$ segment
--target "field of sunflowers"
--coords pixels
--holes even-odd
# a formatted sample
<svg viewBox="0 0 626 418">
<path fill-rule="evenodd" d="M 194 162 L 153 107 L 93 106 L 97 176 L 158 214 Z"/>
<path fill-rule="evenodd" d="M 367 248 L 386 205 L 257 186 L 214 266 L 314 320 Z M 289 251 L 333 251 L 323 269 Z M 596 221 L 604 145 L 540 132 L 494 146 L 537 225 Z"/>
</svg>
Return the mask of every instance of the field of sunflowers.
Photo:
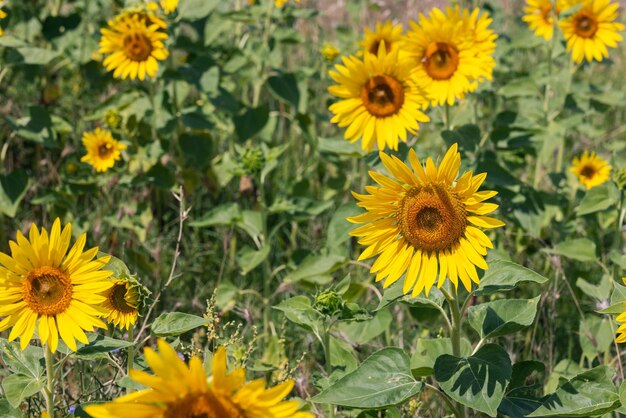
<svg viewBox="0 0 626 418">
<path fill-rule="evenodd" d="M 618 0 L 0 0 L 0 418 L 217 418 L 626 417 L 626 63 L 625 20 Z"/>
</svg>

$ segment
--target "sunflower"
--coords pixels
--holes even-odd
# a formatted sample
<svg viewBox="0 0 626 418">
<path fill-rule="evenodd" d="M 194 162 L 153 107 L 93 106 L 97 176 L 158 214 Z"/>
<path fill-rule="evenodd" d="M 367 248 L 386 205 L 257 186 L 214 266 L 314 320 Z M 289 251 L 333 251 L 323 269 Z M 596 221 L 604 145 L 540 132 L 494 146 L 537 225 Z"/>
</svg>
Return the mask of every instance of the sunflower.
<svg viewBox="0 0 626 418">
<path fill-rule="evenodd" d="M 419 87 L 424 91 L 428 92 L 432 105 L 454 104 L 456 100 L 462 99 L 466 93 L 476 89 L 477 83 L 485 79 L 491 79 L 495 61 L 492 56 L 495 49 L 496 34 L 488 28 L 492 20 L 486 15 L 479 15 L 479 9 L 475 9 L 472 13 L 465 9 L 447 7 L 445 13 L 434 7 L 429 17 L 420 14 L 419 23 L 410 22 L 412 30 L 405 35 L 403 48 L 416 66 L 414 76 Z"/>
<path fill-rule="evenodd" d="M 377 23 L 373 31 L 368 28 L 365 28 L 365 37 L 359 43 L 363 50 L 375 55 L 377 55 L 380 44 L 384 43 L 387 53 L 390 53 L 400 48 L 403 30 L 401 25 L 394 25 L 390 20 L 383 23 Z"/>
<path fill-rule="evenodd" d="M 563 0 L 556 0 L 556 7 L 553 7 L 553 0 L 526 0 L 526 4 L 524 7 L 525 14 L 522 19 L 536 35 L 542 37 L 548 41 L 552 39 L 554 30 L 553 18 L 566 8 Z"/>
<path fill-rule="evenodd" d="M 340 52 L 338 48 L 334 45 L 329 43 L 325 43 L 320 49 L 320 53 L 326 61 L 331 62 L 333 61 L 339 56 Z"/>
<path fill-rule="evenodd" d="M 89 343 L 84 331 L 94 332 L 94 327 L 107 328 L 98 317 L 106 313 L 101 305 L 106 298 L 100 294 L 112 286 L 112 282 L 108 279 L 112 272 L 102 269 L 111 257 L 107 256 L 94 259 L 99 249 L 96 247 L 83 252 L 86 241 L 86 234 L 82 234 L 68 253 L 71 235 L 71 224 L 67 224 L 62 230 L 59 218 L 54 221 L 50 234 L 44 227 L 39 230 L 35 224 L 31 225 L 28 239 L 18 230 L 16 242 L 10 241 L 11 256 L 0 252 L 0 315 L 5 317 L 0 323 L 0 332 L 12 327 L 9 337 L 10 342 L 19 336 L 22 350 L 28 345 L 38 322 L 38 334 L 42 344 L 47 344 L 53 353 L 57 350 L 59 334 L 70 350 L 77 351 L 76 340 L 85 344 Z"/>
<path fill-rule="evenodd" d="M 166 15 L 174 12 L 178 6 L 179 0 L 160 0 L 160 5 Z"/>
<path fill-rule="evenodd" d="M 626 342 L 626 310 L 620 314 L 616 317 L 616 321 L 620 323 L 620 325 L 616 331 L 619 335 L 615 338 L 615 342 L 619 343 L 623 343 Z M 626 277 L 625 277 L 621 279 L 625 285 L 626 283 Z M 626 302 L 625 300 L 624 305 L 626 308 Z"/>
<path fill-rule="evenodd" d="M 625 29 L 624 25 L 615 21 L 618 17 L 619 3 L 613 3 L 609 0 L 582 0 L 577 2 L 581 5 L 579 10 L 559 23 L 567 43 L 567 51 L 571 53 L 572 58 L 576 63 L 580 63 L 585 59 L 589 62 L 594 60 L 601 61 L 609 55 L 607 47 L 616 48 L 618 42 L 624 40 L 618 32 Z"/>
<path fill-rule="evenodd" d="M 2 19 L 6 18 L 7 14 L 2 10 L 0 8 L 0 19 Z M 1 37 L 4 33 L 2 27 L 0 27 L 0 35 Z M 0 7 L 2 6 L 2 2 L 0 2 Z"/>
<path fill-rule="evenodd" d="M 358 206 L 365 208 L 367 212 L 347 219 L 354 224 L 366 223 L 349 233 L 360 238 L 359 243 L 367 247 L 360 255 L 359 260 L 378 256 L 370 271 L 376 274 L 376 282 L 385 279 L 383 287 L 387 288 L 405 274 L 403 290 L 405 294 L 411 291 L 414 298 L 424 290 L 427 296 L 438 277 L 438 287 L 442 286 L 447 275 L 457 289 L 459 278 L 467 290 L 471 292 L 472 282 L 480 283 L 475 266 L 485 270 L 489 267 L 484 258 L 488 248 L 493 248 L 492 242 L 479 228 L 496 228 L 505 225 L 499 220 L 484 216 L 494 211 L 499 205 L 484 202 L 495 195 L 496 191 L 477 191 L 486 177 L 486 173 L 475 175 L 469 170 L 457 179 L 461 162 L 460 154 L 455 143 L 447 152 L 438 168 L 430 157 L 424 168 L 413 150 L 409 151 L 410 168 L 396 157 L 380 153 L 383 164 L 395 179 L 370 170 L 370 176 L 382 187 L 366 186 L 367 194 L 352 193 L 359 201 Z"/>
<path fill-rule="evenodd" d="M 116 161 L 120 160 L 121 151 L 127 148 L 125 145 L 114 139 L 109 131 L 99 128 L 97 128 L 93 131 L 83 133 L 82 142 L 87 152 L 87 154 L 81 158 L 81 161 L 89 163 L 98 172 L 104 172 L 113 167 Z"/>
<path fill-rule="evenodd" d="M 94 418 L 179 418 L 206 417 L 233 418 L 313 418 L 312 414 L 304 412 L 297 412 L 300 402 L 282 400 L 293 389 L 294 381 L 288 381 L 267 390 L 263 379 L 245 383 L 245 369 L 237 369 L 227 374 L 226 351 L 223 347 L 218 348 L 213 358 L 213 375 L 208 381 L 202 362 L 199 358 L 193 357 L 187 366 L 164 340 L 158 340 L 159 354 L 147 347 L 144 352 L 146 360 L 156 375 L 151 375 L 142 371 L 132 370 L 129 375 L 134 380 L 151 388 L 124 396 L 106 404 L 85 406 L 86 412 Z"/>
<path fill-rule="evenodd" d="M 158 62 L 166 59 L 169 54 L 163 42 L 169 36 L 162 30 L 166 28 L 165 22 L 148 12 L 135 10 L 120 13 L 115 19 L 108 22 L 109 28 L 101 28 L 100 54 L 110 54 L 104 59 L 103 64 L 109 72 L 114 70 L 113 77 L 124 79 L 128 78 L 144 80 L 146 76 L 155 77 L 158 70 Z"/>
<path fill-rule="evenodd" d="M 124 274 L 116 277 L 112 278 L 114 285 L 104 293 L 106 300 L 102 305 L 107 309 L 108 313 L 106 317 L 107 321 L 115 326 L 129 330 L 131 326 L 135 324 L 139 315 L 139 311 L 143 307 L 144 301 L 149 291 L 143 287 L 135 277 Z"/>
<path fill-rule="evenodd" d="M 610 173 L 612 168 L 609 163 L 596 155 L 595 152 L 584 151 L 580 158 L 578 157 L 574 157 L 570 171 L 578 177 L 579 182 L 583 184 L 588 190 L 605 182 L 610 179 Z"/>
<path fill-rule="evenodd" d="M 334 115 L 330 122 L 336 123 L 341 127 L 348 127 L 343 137 L 353 143 L 362 137 L 362 148 L 369 152 L 377 142 L 380 151 L 388 147 L 397 151 L 399 140 L 407 141 L 407 132 L 414 134 L 419 130 L 419 122 L 428 122 L 429 118 L 420 109 L 427 107 L 427 101 L 423 93 L 416 85 L 411 77 L 412 64 L 410 60 L 398 58 L 399 49 L 388 54 L 383 42 L 379 47 L 378 55 L 366 54 L 363 60 L 353 56 L 343 58 L 343 65 L 337 64 L 334 71 L 329 71 L 330 77 L 339 84 L 328 88 L 330 93 L 342 99 L 338 102 L 331 105 L 329 109 Z"/>
</svg>

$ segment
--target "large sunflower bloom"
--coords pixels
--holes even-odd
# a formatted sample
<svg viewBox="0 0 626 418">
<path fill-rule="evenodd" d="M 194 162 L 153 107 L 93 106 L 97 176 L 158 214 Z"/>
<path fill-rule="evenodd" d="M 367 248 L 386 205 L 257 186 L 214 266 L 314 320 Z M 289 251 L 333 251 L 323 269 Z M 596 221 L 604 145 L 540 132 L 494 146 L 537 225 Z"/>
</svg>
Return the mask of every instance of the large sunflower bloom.
<svg viewBox="0 0 626 418">
<path fill-rule="evenodd" d="M 97 128 L 93 131 L 83 133 L 82 143 L 88 153 L 81 158 L 81 162 L 86 162 L 91 165 L 98 172 L 104 172 L 113 167 L 116 161 L 120 160 L 121 152 L 127 147 L 113 138 L 111 132 L 100 128 Z"/>
<path fill-rule="evenodd" d="M 387 53 L 390 53 L 400 48 L 402 37 L 402 25 L 394 25 L 390 20 L 383 23 L 377 23 L 373 31 L 366 27 L 364 39 L 359 42 L 359 45 L 366 51 L 377 56 L 380 44 L 383 42 Z"/>
<path fill-rule="evenodd" d="M 460 154 L 455 143 L 447 152 L 438 168 L 430 157 L 424 168 L 412 148 L 409 153 L 410 168 L 396 157 L 380 153 L 381 160 L 394 179 L 370 170 L 369 175 L 382 187 L 366 186 L 367 194 L 352 193 L 359 201 L 358 206 L 367 209 L 366 213 L 348 218 L 351 223 L 366 223 L 349 233 L 360 238 L 359 243 L 367 247 L 360 256 L 359 260 L 378 256 L 370 271 L 376 274 L 376 282 L 385 279 L 383 287 L 387 288 L 405 274 L 403 290 L 405 294 L 411 291 L 414 297 L 425 291 L 426 295 L 438 279 L 437 287 L 441 287 L 447 276 L 457 288 L 459 278 L 467 290 L 471 292 L 472 282 L 479 283 L 476 267 L 486 270 L 488 266 L 484 258 L 488 248 L 493 248 L 492 242 L 479 228 L 496 228 L 505 225 L 499 220 L 484 216 L 494 211 L 499 205 L 484 202 L 495 195 L 496 191 L 477 191 L 486 177 L 486 173 L 475 175 L 469 170 L 457 179 L 461 162 Z"/>
<path fill-rule="evenodd" d="M 163 340 L 158 340 L 159 354 L 147 347 L 144 352 L 146 360 L 156 375 L 151 375 L 143 371 L 133 370 L 129 373 L 132 379 L 149 387 L 148 389 L 124 396 L 106 404 L 85 406 L 87 413 L 94 418 L 182 418 L 205 417 L 234 418 L 313 418 L 312 414 L 304 412 L 297 412 L 300 402 L 282 400 L 293 388 L 293 381 L 288 381 L 267 390 L 263 379 L 245 383 L 245 369 L 237 369 L 227 374 L 226 352 L 223 347 L 218 348 L 213 359 L 213 376 L 208 380 L 201 360 L 194 356 L 187 365 L 180 359 L 175 351 Z"/>
<path fill-rule="evenodd" d="M 169 36 L 161 30 L 164 29 L 164 22 L 146 12 L 123 12 L 114 19 L 108 22 L 109 28 L 101 28 L 100 54 L 109 54 L 102 63 L 108 71 L 114 71 L 113 77 L 124 79 L 128 78 L 144 80 L 146 76 L 155 77 L 158 70 L 158 62 L 166 59 L 169 54 L 163 42 Z"/>
<path fill-rule="evenodd" d="M 410 22 L 412 30 L 405 36 L 403 50 L 413 59 L 415 67 L 415 80 L 421 89 L 428 92 L 432 105 L 454 104 L 456 100 L 462 99 L 466 93 L 476 89 L 478 80 L 491 79 L 495 62 L 492 56 L 495 46 L 496 34 L 488 28 L 492 20 L 486 15 L 479 15 L 479 9 L 475 9 L 470 15 L 469 10 L 447 7 L 445 13 L 435 7 L 428 18 L 420 13 L 419 23 Z"/>
<path fill-rule="evenodd" d="M 369 151 L 377 144 L 379 149 L 383 150 L 387 147 L 397 151 L 399 140 L 407 141 L 407 132 L 414 134 L 419 130 L 419 122 L 428 122 L 429 118 L 420 110 L 428 104 L 424 94 L 416 85 L 411 77 L 412 63 L 406 59 L 399 59 L 398 50 L 388 54 L 383 43 L 380 43 L 378 55 L 366 54 L 363 60 L 353 56 L 343 58 L 343 65 L 337 64 L 329 74 L 338 85 L 329 86 L 329 93 L 342 99 L 328 108 L 335 115 L 330 121 L 342 127 L 348 126 L 343 137 L 353 143 L 362 137 L 362 148 Z"/>
<path fill-rule="evenodd" d="M 22 350 L 28 345 L 38 322 L 38 334 L 42 344 L 47 344 L 53 353 L 57 350 L 59 334 L 70 350 L 77 351 L 76 340 L 88 345 L 88 339 L 83 331 L 93 331 L 94 327 L 107 328 L 98 317 L 106 313 L 101 305 L 106 298 L 100 294 L 111 287 L 112 283 L 108 278 L 112 272 L 100 269 L 109 261 L 109 256 L 94 259 L 99 249 L 95 247 L 83 252 L 86 241 L 86 234 L 82 234 L 68 253 L 71 235 L 71 224 L 67 224 L 62 231 L 60 221 L 57 217 L 49 234 L 45 228 L 38 229 L 36 225 L 31 225 L 28 239 L 18 230 L 16 242 L 10 241 L 11 256 L 0 252 L 0 316 L 5 317 L 0 323 L 0 332 L 12 327 L 8 340 L 12 341 L 19 336 Z"/>
<path fill-rule="evenodd" d="M 619 3 L 613 3 L 609 0 L 584 0 L 576 2 L 582 5 L 577 12 L 559 23 L 567 43 L 567 51 L 571 53 L 572 59 L 579 64 L 585 59 L 589 62 L 594 60 L 601 61 L 609 55 L 607 47 L 616 48 L 618 43 L 624 39 L 619 32 L 625 29 L 624 25 L 615 21 L 618 17 Z"/>
<path fill-rule="evenodd" d="M 594 152 L 585 151 L 580 157 L 574 157 L 570 171 L 578 177 L 579 182 L 583 184 L 588 190 L 605 182 L 610 179 L 610 173 L 612 168 L 607 161 L 597 156 Z"/>
</svg>

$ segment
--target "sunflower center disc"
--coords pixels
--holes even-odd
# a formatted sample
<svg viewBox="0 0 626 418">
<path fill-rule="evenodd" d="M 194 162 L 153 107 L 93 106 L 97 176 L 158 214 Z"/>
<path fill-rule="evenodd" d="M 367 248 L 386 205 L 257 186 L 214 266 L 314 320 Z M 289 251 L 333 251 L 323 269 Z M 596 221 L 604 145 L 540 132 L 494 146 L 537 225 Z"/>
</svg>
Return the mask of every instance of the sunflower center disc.
<svg viewBox="0 0 626 418">
<path fill-rule="evenodd" d="M 439 80 L 446 80 L 451 78 L 457 70 L 459 63 L 459 58 L 458 51 L 450 44 L 442 42 L 432 42 L 427 48 L 423 59 L 423 63 L 425 70 L 432 79 Z"/>
<path fill-rule="evenodd" d="M 54 267 L 44 266 L 31 271 L 26 279 L 23 283 L 23 292 L 24 300 L 33 311 L 41 315 L 54 315 L 65 311 L 68 307 L 72 299 L 72 284 L 68 274 Z"/>
<path fill-rule="evenodd" d="M 380 75 L 370 78 L 363 86 L 361 92 L 361 98 L 364 105 L 370 114 L 380 117 L 384 117 L 392 115 L 398 112 L 401 108 L 404 102 L 404 91 L 399 81 L 392 77 L 387 75 Z"/>
<path fill-rule="evenodd" d="M 106 158 L 112 153 L 113 149 L 109 145 L 103 144 L 98 147 L 98 155 L 102 158 Z"/>
<path fill-rule="evenodd" d="M 111 305 L 118 311 L 125 313 L 133 312 L 135 309 L 134 307 L 128 304 L 125 298 L 127 290 L 125 284 L 115 284 L 112 289 L 109 298 Z"/>
<path fill-rule="evenodd" d="M 404 238 L 416 248 L 427 251 L 438 251 L 449 249 L 459 242 L 464 235 L 467 224 L 467 214 L 463 204 L 457 194 L 445 186 L 437 184 L 429 184 L 410 189 L 400 203 L 397 215 L 399 227 Z"/>
<path fill-rule="evenodd" d="M 588 178 L 592 178 L 596 172 L 596 170 L 591 166 L 587 165 L 583 167 L 580 172 L 581 176 Z"/>
<path fill-rule="evenodd" d="M 575 31 L 578 36 L 585 38 L 592 38 L 596 33 L 598 28 L 598 24 L 595 18 L 590 14 L 586 13 L 582 13 L 575 19 Z"/>
<path fill-rule="evenodd" d="M 124 49 L 126 56 L 131 60 L 140 62 L 145 60 L 151 55 L 152 49 L 152 45 L 150 39 L 146 35 L 139 33 L 134 32 L 125 36 L 123 41 Z"/>
<path fill-rule="evenodd" d="M 243 414 L 237 406 L 231 401 L 229 397 L 214 393 L 212 390 L 204 393 L 193 393 L 175 402 L 169 404 L 167 409 L 162 416 L 165 418 L 244 418 Z"/>
<path fill-rule="evenodd" d="M 375 55 L 377 55 L 380 44 L 382 41 L 385 41 L 385 49 L 388 54 L 391 50 L 391 43 L 383 39 L 378 39 L 374 42 L 373 42 L 369 50 L 369 52 Z"/>
<path fill-rule="evenodd" d="M 551 4 L 546 4 L 541 7 L 541 14 L 543 19 L 547 24 L 551 24 L 552 6 Z"/>
</svg>

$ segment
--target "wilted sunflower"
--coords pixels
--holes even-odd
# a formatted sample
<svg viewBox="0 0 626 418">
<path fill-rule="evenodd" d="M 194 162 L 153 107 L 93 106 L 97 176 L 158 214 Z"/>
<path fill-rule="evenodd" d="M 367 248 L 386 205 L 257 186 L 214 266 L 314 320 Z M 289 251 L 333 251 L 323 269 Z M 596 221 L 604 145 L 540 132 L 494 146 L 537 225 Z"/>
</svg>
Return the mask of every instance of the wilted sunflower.
<svg viewBox="0 0 626 418">
<path fill-rule="evenodd" d="M 114 70 L 113 77 L 124 79 L 128 78 L 144 80 L 146 76 L 155 77 L 158 70 L 158 62 L 166 59 L 169 54 L 163 42 L 169 36 L 162 30 L 166 28 L 165 22 L 148 12 L 140 11 L 123 12 L 108 23 L 109 27 L 101 29 L 100 54 L 109 54 L 104 60 L 103 64 L 109 72 Z"/>
<path fill-rule="evenodd" d="M 572 59 L 579 64 L 585 59 L 589 62 L 594 60 L 601 61 L 609 55 L 607 47 L 616 48 L 618 43 L 624 39 L 618 32 L 624 30 L 624 25 L 615 21 L 618 17 L 619 3 L 613 3 L 609 0 L 583 0 L 576 2 L 581 5 L 580 9 L 570 16 L 559 23 L 567 43 L 567 51 L 571 53 Z"/>
<path fill-rule="evenodd" d="M 484 258 L 488 248 L 493 248 L 492 242 L 479 228 L 496 228 L 505 225 L 499 219 L 483 216 L 494 211 L 499 205 L 484 202 L 496 195 L 495 191 L 477 191 L 486 177 L 486 173 L 475 175 L 469 170 L 457 179 L 461 162 L 460 154 L 455 143 L 447 152 L 438 168 L 430 157 L 424 168 L 412 148 L 409 153 L 410 168 L 396 157 L 380 153 L 381 160 L 394 179 L 370 170 L 369 175 L 382 187 L 366 186 L 367 194 L 352 193 L 359 201 L 358 206 L 365 208 L 367 213 L 348 218 L 351 223 L 366 223 L 349 233 L 360 238 L 359 243 L 367 247 L 360 256 L 359 260 L 378 256 L 370 271 L 376 274 L 376 282 L 385 279 L 383 287 L 387 288 L 405 274 L 403 290 L 405 294 L 411 291 L 414 297 L 425 291 L 426 295 L 438 279 L 438 287 L 442 286 L 447 276 L 457 288 L 459 278 L 467 290 L 471 292 L 472 282 L 480 283 L 475 266 L 485 270 L 489 267 Z"/>
<path fill-rule="evenodd" d="M 106 328 L 105 324 L 98 318 L 106 313 L 100 306 L 106 298 L 100 294 L 112 286 L 112 282 L 108 279 L 112 272 L 101 269 L 111 258 L 107 256 L 94 259 L 99 248 L 92 248 L 83 252 L 86 241 L 86 234 L 82 234 L 68 253 L 71 236 L 71 224 L 67 224 L 62 231 L 60 221 L 57 217 L 49 234 L 45 228 L 38 229 L 35 224 L 31 225 L 28 239 L 18 230 L 16 242 L 10 241 L 11 256 L 0 252 L 0 316 L 5 317 L 0 323 L 0 332 L 12 327 L 9 337 L 10 342 L 19 336 L 22 350 L 28 345 L 38 322 L 38 334 L 42 344 L 46 344 L 53 353 L 57 350 L 59 334 L 70 350 L 77 351 L 76 340 L 89 344 L 84 331 L 94 331 L 94 327 Z"/>
<path fill-rule="evenodd" d="M 448 7 L 445 13 L 435 7 L 427 17 L 420 13 L 419 23 L 410 22 L 412 30 L 405 35 L 403 48 L 416 66 L 414 76 L 419 87 L 429 95 L 432 105 L 454 104 L 456 100 L 462 99 L 466 93 L 476 89 L 478 81 L 491 78 L 495 62 L 492 56 L 497 36 L 488 27 L 491 22 L 487 15 L 479 15 L 479 9 L 475 9 L 470 15 L 468 10 Z"/>
<path fill-rule="evenodd" d="M 584 151 L 580 158 L 578 157 L 574 157 L 570 171 L 578 177 L 579 182 L 583 184 L 588 189 L 595 187 L 609 180 L 610 178 L 610 173 L 612 168 L 609 163 L 596 155 L 595 152 Z"/>
<path fill-rule="evenodd" d="M 377 23 L 373 32 L 370 28 L 365 28 L 365 37 L 359 43 L 363 50 L 375 55 L 377 55 L 381 43 L 384 42 L 387 53 L 390 53 L 400 48 L 402 37 L 402 25 L 394 25 L 390 20 L 383 23 Z"/>
<path fill-rule="evenodd" d="M 114 285 L 104 293 L 106 300 L 102 305 L 108 311 L 108 315 L 106 316 L 107 322 L 111 323 L 121 329 L 128 329 L 136 323 L 140 310 L 144 303 L 145 297 L 149 293 L 134 276 L 120 275 L 111 279 Z"/>
<path fill-rule="evenodd" d="M 380 43 L 378 55 L 366 54 L 363 60 L 353 56 L 343 58 L 343 65 L 337 64 L 334 71 L 328 73 L 338 85 L 329 86 L 329 93 L 342 99 L 328 108 L 335 115 L 330 121 L 342 127 L 348 126 L 343 137 L 353 143 L 362 137 L 362 148 L 369 151 L 377 144 L 379 149 L 383 150 L 388 147 L 397 151 L 399 140 L 407 141 L 407 132 L 414 134 L 419 130 L 419 122 L 428 122 L 429 118 L 420 110 L 427 106 L 427 101 L 423 93 L 416 85 L 411 77 L 412 64 L 410 60 L 399 58 L 398 50 L 388 54 L 383 43 Z"/>
<path fill-rule="evenodd" d="M 213 375 L 208 381 L 202 362 L 199 358 L 193 357 L 187 365 L 180 359 L 175 351 L 163 340 L 158 340 L 159 354 L 147 347 L 144 352 L 146 360 L 156 375 L 151 375 L 143 371 L 133 370 L 129 373 L 132 379 L 150 388 L 121 397 L 110 403 L 85 406 L 87 413 L 94 418 L 182 418 L 205 417 L 234 418 L 313 418 L 312 414 L 298 411 L 300 401 L 282 401 L 293 388 L 293 381 L 288 381 L 266 390 L 264 380 L 245 381 L 245 369 L 237 369 L 227 374 L 226 352 L 223 347 L 218 348 L 213 358 Z"/>
<path fill-rule="evenodd" d="M 100 128 L 97 128 L 93 131 L 83 133 L 82 143 L 88 153 L 80 159 L 82 162 L 86 162 L 91 165 L 98 172 L 104 172 L 113 167 L 116 161 L 120 160 L 121 152 L 127 147 L 113 138 L 111 132 Z"/>
</svg>

